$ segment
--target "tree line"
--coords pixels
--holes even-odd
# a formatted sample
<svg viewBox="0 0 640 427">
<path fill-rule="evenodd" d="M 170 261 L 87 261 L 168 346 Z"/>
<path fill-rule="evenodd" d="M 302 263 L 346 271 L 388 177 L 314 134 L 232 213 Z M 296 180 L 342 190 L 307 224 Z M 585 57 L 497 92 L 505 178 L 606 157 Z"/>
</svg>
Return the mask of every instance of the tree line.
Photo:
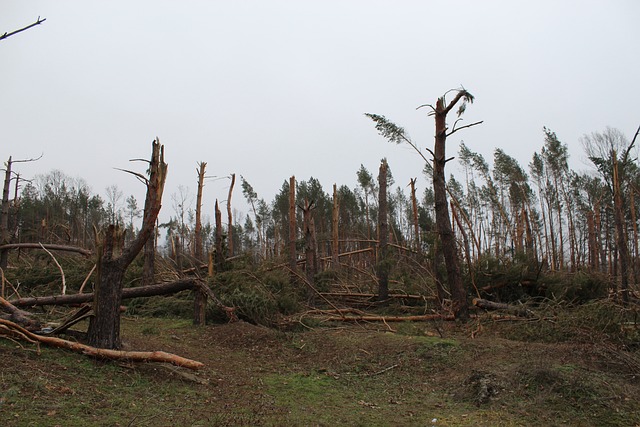
<svg viewBox="0 0 640 427">
<path fill-rule="evenodd" d="M 420 255 L 436 279 L 441 275 L 448 280 L 453 273 L 449 267 L 439 274 L 439 265 L 445 265 L 451 254 L 443 254 L 442 231 L 438 225 L 436 205 L 444 203 L 449 215 L 444 219 L 456 244 L 455 257 L 461 268 L 467 289 L 479 288 L 478 271 L 485 265 L 506 266 L 523 261 L 539 271 L 598 272 L 616 278 L 622 299 L 628 299 L 629 283 L 637 283 L 640 270 L 637 191 L 640 186 L 640 175 L 634 149 L 637 132 L 631 141 L 621 131 L 609 128 L 585 135 L 582 140 L 583 147 L 594 168 L 590 173 L 570 170 L 568 148 L 551 129 L 543 128 L 540 148 L 524 166 L 500 148 L 494 150 L 492 163 L 463 143 L 451 159 L 439 154 L 443 165 L 455 157 L 462 167 L 462 176 L 449 175 L 446 181 L 444 199 L 435 186 L 427 186 L 421 194 L 416 194 L 417 178 L 407 183 L 395 183 L 391 163 L 385 159 L 384 204 L 380 200 L 381 181 L 363 164 L 355 173 L 358 186 L 334 185 L 331 195 L 315 177 L 304 180 L 286 179 L 272 201 L 259 197 L 247 179 L 240 175 L 241 192 L 251 210 L 243 216 L 232 215 L 230 202 L 226 220 L 202 221 L 201 207 L 202 187 L 198 188 L 198 201 L 195 209 L 185 187 L 172 197 L 174 212 L 166 223 L 156 223 L 156 236 L 164 232 L 165 256 L 194 263 L 203 259 L 202 255 L 217 251 L 224 259 L 244 254 L 256 262 L 279 262 L 291 257 L 304 258 L 308 221 L 305 217 L 305 205 L 313 222 L 319 270 L 330 267 L 335 254 L 369 251 L 373 257 L 355 257 L 361 267 L 375 269 L 381 242 Z M 132 237 L 136 235 L 136 220 L 142 213 L 134 196 L 126 198 L 116 186 L 107 189 L 106 198 L 93 194 L 84 180 L 72 178 L 57 170 L 27 180 L 12 169 L 16 162 L 6 161 L 2 211 L 2 243 L 33 242 L 64 244 L 88 248 L 95 247 L 95 230 L 110 224 L 119 224 Z M 383 137 L 402 144 L 405 131 L 380 116 L 371 115 Z M 425 158 L 424 178 L 433 180 L 436 173 L 444 184 L 444 167 L 437 172 L 432 159 Z M 204 177 L 205 163 L 200 163 L 198 173 Z M 292 208 L 292 188 L 296 207 Z M 386 216 L 380 216 L 381 205 Z"/>
</svg>

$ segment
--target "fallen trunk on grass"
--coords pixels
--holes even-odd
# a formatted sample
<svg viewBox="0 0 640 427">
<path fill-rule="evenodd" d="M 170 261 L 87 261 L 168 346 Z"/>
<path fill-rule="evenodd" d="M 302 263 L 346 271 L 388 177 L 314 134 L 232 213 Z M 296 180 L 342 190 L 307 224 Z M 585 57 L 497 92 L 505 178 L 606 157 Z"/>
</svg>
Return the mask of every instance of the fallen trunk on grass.
<svg viewBox="0 0 640 427">
<path fill-rule="evenodd" d="M 160 351 L 125 351 L 95 348 L 87 345 L 62 339 L 61 338 L 37 335 L 31 332 L 17 324 L 8 320 L 0 319 L 0 335 L 12 339 L 21 339 L 33 343 L 41 343 L 60 348 L 66 349 L 93 357 L 111 360 L 122 360 L 138 362 L 153 362 L 168 363 L 189 369 L 196 370 L 204 366 L 203 363 L 172 354 Z"/>
</svg>

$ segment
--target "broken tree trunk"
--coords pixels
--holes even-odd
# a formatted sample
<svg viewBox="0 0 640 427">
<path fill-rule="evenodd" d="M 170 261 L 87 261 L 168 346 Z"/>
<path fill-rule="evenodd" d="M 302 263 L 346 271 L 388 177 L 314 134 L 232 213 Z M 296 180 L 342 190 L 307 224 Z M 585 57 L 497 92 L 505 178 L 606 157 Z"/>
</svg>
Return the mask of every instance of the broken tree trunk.
<svg viewBox="0 0 640 427">
<path fill-rule="evenodd" d="M 9 243 L 9 196 L 11 176 L 12 160 L 11 155 L 6 163 L 5 176 L 3 188 L 2 197 L 0 208 L 0 245 L 2 245 L 2 249 L 0 249 L 0 269 L 6 270 L 8 263 L 8 249 L 3 247 Z"/>
<path fill-rule="evenodd" d="M 233 189 L 235 184 L 235 173 L 231 173 L 231 181 L 228 193 L 227 204 L 228 227 L 227 228 L 227 243 L 228 253 L 227 255 L 229 258 L 234 256 L 233 230 L 233 223 L 231 202 Z"/>
<path fill-rule="evenodd" d="M 79 353 L 98 358 L 113 360 L 122 360 L 140 362 L 153 362 L 168 363 L 189 369 L 196 370 L 204 366 L 203 363 L 172 354 L 160 351 L 122 351 L 97 348 L 76 342 L 69 341 L 55 337 L 43 336 L 35 334 L 10 321 L 0 319 L 0 335 L 7 336 L 14 338 L 21 338 L 31 342 L 37 342 L 60 348 L 64 348 Z"/>
<path fill-rule="evenodd" d="M 0 313 L 3 312 L 8 314 L 4 315 L 0 314 L 0 319 L 8 320 L 16 323 L 30 330 L 36 330 L 40 329 L 40 323 L 37 321 L 30 318 L 31 313 L 24 311 L 19 309 L 4 298 L 0 297 Z"/>
<path fill-rule="evenodd" d="M 378 180 L 379 187 L 378 214 L 378 257 L 376 269 L 376 273 L 378 282 L 378 301 L 384 301 L 388 299 L 388 284 L 389 272 L 391 265 L 391 260 L 389 260 L 388 245 L 388 222 L 387 177 L 387 172 L 388 166 L 386 160 L 383 159 L 380 166 Z"/>
<path fill-rule="evenodd" d="M 29 243 L 11 243 L 7 244 L 0 245 L 0 250 L 17 249 L 40 249 L 60 251 L 70 252 L 74 252 L 83 255 L 87 257 L 91 256 L 93 252 L 87 249 L 82 248 L 73 246 L 59 245 L 55 244 Z"/>
<path fill-rule="evenodd" d="M 91 346 L 102 348 L 117 349 L 121 346 L 120 333 L 120 310 L 123 288 L 123 278 L 126 270 L 151 236 L 155 228 L 155 223 L 161 207 L 161 203 L 167 171 L 167 165 L 164 161 L 164 148 L 157 139 L 152 142 L 152 153 L 148 170 L 149 175 L 148 179 L 139 174 L 133 174 L 145 180 L 147 187 L 142 227 L 135 239 L 117 255 L 122 244 L 122 234 L 115 225 L 110 225 L 106 230 L 98 251 L 98 278 L 95 289 L 93 307 L 95 315 L 91 320 L 88 331 L 88 341 Z"/>
</svg>

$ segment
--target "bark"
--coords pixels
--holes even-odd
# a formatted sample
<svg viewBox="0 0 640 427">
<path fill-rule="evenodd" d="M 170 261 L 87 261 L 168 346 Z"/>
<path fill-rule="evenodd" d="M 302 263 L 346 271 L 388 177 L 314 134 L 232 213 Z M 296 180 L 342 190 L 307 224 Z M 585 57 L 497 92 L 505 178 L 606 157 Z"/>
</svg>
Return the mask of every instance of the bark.
<svg viewBox="0 0 640 427">
<path fill-rule="evenodd" d="M 128 288 L 122 289 L 122 299 L 146 297 L 171 294 L 186 290 L 195 290 L 199 285 L 195 279 L 184 279 L 177 281 L 153 285 Z M 91 302 L 95 297 L 93 293 L 85 293 L 87 294 L 64 295 L 40 297 L 34 297 L 22 298 L 10 301 L 10 303 L 17 307 L 25 307 L 49 305 L 73 305 Z"/>
<path fill-rule="evenodd" d="M 195 223 L 195 228 L 194 232 L 195 242 L 194 255 L 197 261 L 202 262 L 203 260 L 203 248 L 202 225 L 201 217 L 202 213 L 202 196 L 204 184 L 205 173 L 207 162 L 201 162 L 198 164 L 199 168 L 197 170 L 198 176 L 197 195 L 196 200 Z"/>
<path fill-rule="evenodd" d="M 503 303 L 499 303 L 483 299 L 477 298 L 473 300 L 473 305 L 486 310 L 497 310 L 504 311 L 510 314 L 521 317 L 531 317 L 532 313 L 527 309 L 528 308 L 515 306 Z"/>
<path fill-rule="evenodd" d="M 145 352 L 133 351 L 122 351 L 98 348 L 76 342 L 69 341 L 55 337 L 37 335 L 27 330 L 12 322 L 6 320 L 0 319 L 0 334 L 4 335 L 8 335 L 14 338 L 22 338 L 32 342 L 37 342 L 60 348 L 66 349 L 93 357 L 112 360 L 122 360 L 140 362 L 153 362 L 168 363 L 178 366 L 196 370 L 204 366 L 201 362 L 196 361 L 172 354 L 160 351 L 149 351 Z"/>
<path fill-rule="evenodd" d="M 121 346 L 120 333 L 120 310 L 123 288 L 123 278 L 127 268 L 142 249 L 151 236 L 155 228 L 155 223 L 160 210 L 167 170 L 167 166 L 164 160 L 164 148 L 156 138 L 152 145 L 152 154 L 149 166 L 149 174 L 142 227 L 135 239 L 118 254 L 123 240 L 123 234 L 113 225 L 108 226 L 103 240 L 98 250 L 98 278 L 95 289 L 93 307 L 95 315 L 90 322 L 88 332 L 88 341 L 90 345 L 102 348 L 116 349 Z"/>
<path fill-rule="evenodd" d="M 296 210 L 295 197 L 296 187 L 295 176 L 291 176 L 289 182 L 289 222 L 288 220 L 289 232 L 288 252 L 289 258 L 289 268 L 291 271 L 291 283 L 295 282 L 296 274 L 295 275 L 297 259 L 296 248 Z"/>
<path fill-rule="evenodd" d="M 442 253 L 444 257 L 447 273 L 447 281 L 452 298 L 454 315 L 460 319 L 468 319 L 469 315 L 466 290 L 462 281 L 456 242 L 453 233 L 448 208 L 445 179 L 446 149 L 447 130 L 446 119 L 448 113 L 463 96 L 467 94 L 465 90 L 460 90 L 452 101 L 447 106 L 443 97 L 439 98 L 434 109 L 435 121 L 435 142 L 433 154 L 433 183 L 435 204 L 436 224 L 442 246 Z"/>
<path fill-rule="evenodd" d="M 222 216 L 221 212 L 219 208 L 218 200 L 216 200 L 214 210 L 215 208 L 215 255 L 214 259 L 216 272 L 222 272 L 224 265 L 223 238 L 222 227 Z"/>
<path fill-rule="evenodd" d="M 304 206 L 298 206 L 303 212 L 305 243 L 305 251 L 306 261 L 305 265 L 306 271 L 306 277 L 308 284 L 313 285 L 315 276 L 318 272 L 317 251 L 317 244 L 315 230 L 315 225 L 312 212 L 315 208 L 315 202 L 306 200 Z M 311 300 L 315 295 L 314 293 L 309 294 Z"/>
<path fill-rule="evenodd" d="M 60 251 L 73 252 L 78 253 L 87 257 L 91 256 L 93 252 L 87 249 L 82 248 L 73 246 L 60 245 L 54 244 L 28 243 L 8 243 L 10 244 L 0 245 L 0 250 L 19 249 L 40 249 Z"/>
<path fill-rule="evenodd" d="M 588 259 L 589 267 L 590 271 L 594 272 L 597 271 L 598 259 L 597 241 L 596 237 L 594 215 L 590 210 L 587 214 L 588 241 L 588 251 L 589 255 Z"/>
<path fill-rule="evenodd" d="M 414 242 L 416 251 L 420 252 L 420 233 L 419 226 L 418 207 L 416 195 L 416 190 L 415 186 L 417 178 L 410 179 L 411 195 L 412 213 L 414 232 Z"/>
<path fill-rule="evenodd" d="M 339 264 L 339 203 L 337 191 L 337 186 L 335 183 L 333 186 L 333 198 L 332 221 L 332 254 L 331 256 L 333 268 L 337 268 Z"/>
<path fill-rule="evenodd" d="M 387 163 L 384 159 L 380 164 L 378 179 L 379 188 L 378 207 L 378 260 L 377 265 L 378 295 L 378 300 L 383 301 L 387 300 L 389 294 L 388 290 L 389 272 L 391 265 L 391 261 L 388 255 L 388 240 L 389 236 L 388 217 L 387 180 Z"/>
<path fill-rule="evenodd" d="M 613 154 L 613 176 L 614 198 L 614 219 L 616 228 L 618 252 L 619 257 L 621 281 L 621 286 L 622 300 L 626 305 L 629 301 L 629 258 L 626 235 L 622 196 L 617 155 L 614 149 Z"/>
<path fill-rule="evenodd" d="M 17 323 L 26 328 L 32 330 L 36 330 L 40 329 L 40 323 L 37 321 L 30 318 L 31 314 L 18 308 L 13 304 L 8 301 L 2 297 L 0 297 L 0 313 L 2 312 L 6 313 L 6 315 L 2 315 L 0 314 L 0 318 L 11 321 Z"/>
<path fill-rule="evenodd" d="M 228 194 L 227 203 L 227 207 L 228 225 L 227 229 L 228 241 L 228 257 L 232 257 L 234 254 L 233 229 L 233 223 L 231 203 L 232 195 L 235 183 L 235 173 L 231 173 L 231 181 Z"/>
<path fill-rule="evenodd" d="M 156 243 L 157 229 L 155 226 L 151 237 L 149 238 L 145 244 L 143 254 L 143 263 L 142 282 L 143 286 L 149 286 L 155 284 L 155 263 Z"/>
<path fill-rule="evenodd" d="M 9 207 L 10 209 L 9 199 L 11 175 L 12 161 L 12 157 L 10 157 L 6 163 L 5 177 L 3 186 L 2 199 L 0 207 L 0 246 L 0 269 L 6 270 L 8 263 L 8 258 L 9 250 L 3 247 L 10 243 L 9 234 Z"/>
</svg>

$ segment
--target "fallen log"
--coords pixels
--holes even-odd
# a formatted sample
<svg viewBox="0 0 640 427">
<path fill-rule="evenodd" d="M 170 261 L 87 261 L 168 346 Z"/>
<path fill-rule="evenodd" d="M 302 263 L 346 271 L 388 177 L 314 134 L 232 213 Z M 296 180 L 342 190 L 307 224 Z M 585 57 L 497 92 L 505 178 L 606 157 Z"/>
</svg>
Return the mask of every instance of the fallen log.
<svg viewBox="0 0 640 427">
<path fill-rule="evenodd" d="M 377 316 L 373 315 L 351 316 L 343 316 L 339 317 L 335 316 L 330 316 L 325 319 L 328 321 L 335 321 L 358 322 L 360 321 L 365 322 L 393 322 L 416 321 L 439 320 L 447 320 L 445 321 L 456 320 L 453 315 L 432 314 L 428 315 L 398 316 Z"/>
<path fill-rule="evenodd" d="M 495 310 L 504 311 L 510 314 L 521 317 L 530 317 L 534 315 L 530 310 L 523 306 L 515 306 L 504 303 L 499 303 L 483 299 L 478 298 L 474 298 L 472 302 L 474 306 L 487 310 Z"/>
<path fill-rule="evenodd" d="M 83 248 L 72 246 L 61 245 L 53 244 L 29 243 L 10 243 L 8 244 L 0 245 L 0 250 L 13 249 L 40 249 L 60 251 L 73 252 L 78 253 L 87 257 L 91 256 L 93 254 L 92 251 Z"/>
<path fill-rule="evenodd" d="M 4 315 L 0 315 L 0 319 L 5 319 L 14 322 L 32 330 L 36 330 L 40 329 L 40 323 L 37 321 L 30 318 L 31 314 L 25 311 L 19 309 L 4 298 L 0 297 L 0 312 L 4 312 L 8 314 Z"/>
<path fill-rule="evenodd" d="M 12 338 L 21 338 L 31 342 L 38 342 L 49 345 L 54 347 L 66 349 L 93 357 L 112 360 L 123 360 L 137 362 L 153 362 L 168 363 L 189 369 L 196 370 L 204 366 L 203 363 L 173 354 L 160 351 L 126 351 L 95 348 L 87 345 L 54 337 L 37 335 L 8 320 L 0 319 L 0 336 L 8 336 Z"/>
<path fill-rule="evenodd" d="M 129 288 L 124 288 L 122 294 L 122 299 L 127 299 L 141 297 L 146 297 L 176 293 L 185 290 L 195 289 L 200 286 L 198 280 L 192 279 L 184 279 L 176 281 L 153 285 Z M 87 293 L 85 294 L 63 295 L 40 297 L 32 297 L 22 298 L 10 301 L 10 303 L 17 307 L 25 307 L 45 305 L 74 305 L 93 301 L 94 293 Z"/>
<path fill-rule="evenodd" d="M 377 297 L 377 294 L 365 293 L 336 292 L 335 292 L 322 292 L 321 295 L 325 296 L 347 298 L 351 297 L 356 298 L 373 298 Z M 437 297 L 429 296 L 418 295 L 404 294 L 390 294 L 388 298 L 396 299 L 423 300 L 433 300 Z"/>
</svg>

